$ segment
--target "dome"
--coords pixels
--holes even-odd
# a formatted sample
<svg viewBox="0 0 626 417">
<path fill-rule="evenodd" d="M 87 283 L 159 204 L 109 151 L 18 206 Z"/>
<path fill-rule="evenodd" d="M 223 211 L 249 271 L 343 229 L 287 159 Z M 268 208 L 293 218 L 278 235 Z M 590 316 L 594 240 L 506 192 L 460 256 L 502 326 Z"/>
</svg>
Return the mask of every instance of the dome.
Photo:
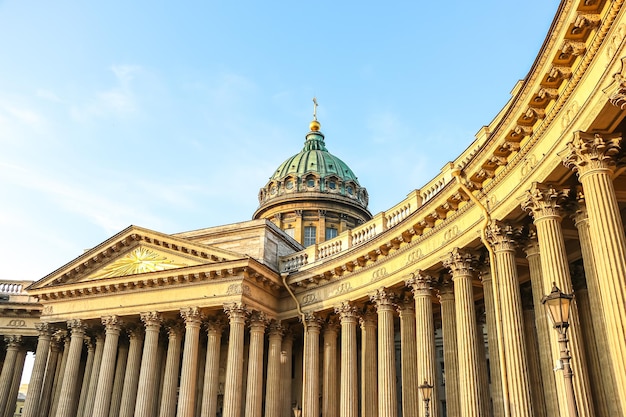
<svg viewBox="0 0 626 417">
<path fill-rule="evenodd" d="M 368 195 L 366 189 L 360 185 L 354 172 L 339 158 L 328 151 L 325 145 L 323 132 L 319 131 L 320 125 L 315 119 L 311 124 L 312 130 L 307 134 L 303 149 L 283 162 L 275 171 L 264 188 L 259 191 L 259 202 L 263 207 L 275 199 L 283 200 L 301 193 L 318 193 L 329 194 L 329 196 L 343 197 L 366 210 L 368 203 Z"/>
<path fill-rule="evenodd" d="M 265 218 L 273 222 L 286 233 L 305 246 L 326 241 L 367 221 L 371 220 L 372 216 L 367 207 L 369 197 L 366 189 L 360 185 L 354 172 L 339 158 L 331 154 L 325 146 L 324 135 L 320 130 L 320 125 L 314 112 L 314 118 L 309 126 L 310 130 L 307 134 L 303 149 L 298 153 L 285 160 L 274 172 L 265 186 L 260 189 L 258 197 L 260 205 L 253 215 L 253 219 Z"/>
</svg>

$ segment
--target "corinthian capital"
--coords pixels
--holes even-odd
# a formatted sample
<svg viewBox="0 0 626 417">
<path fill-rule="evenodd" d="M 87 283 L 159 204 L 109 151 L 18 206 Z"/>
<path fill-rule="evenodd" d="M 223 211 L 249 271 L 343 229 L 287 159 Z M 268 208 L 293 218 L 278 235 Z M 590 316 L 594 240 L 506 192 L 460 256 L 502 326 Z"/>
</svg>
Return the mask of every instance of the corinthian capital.
<svg viewBox="0 0 626 417">
<path fill-rule="evenodd" d="M 522 209 L 528 211 L 536 221 L 545 217 L 555 217 L 562 218 L 563 205 L 567 202 L 570 190 L 568 189 L 557 189 L 549 185 L 545 185 L 537 183 L 533 183 L 533 185 L 529 191 L 527 191 L 521 204 Z"/>
<path fill-rule="evenodd" d="M 384 288 L 379 288 L 374 294 L 370 296 L 370 300 L 375 304 L 378 310 L 382 308 L 387 308 L 392 309 L 394 308 L 395 294 Z"/>
<path fill-rule="evenodd" d="M 492 222 L 488 227 L 486 232 L 487 238 L 496 252 L 509 251 L 514 251 L 521 236 L 522 227 L 515 227 L 509 224 L 498 222 Z"/>
<path fill-rule="evenodd" d="M 443 262 L 444 267 L 448 268 L 451 272 L 453 277 L 454 278 L 460 275 L 472 275 L 472 265 L 475 259 L 474 255 L 468 251 L 457 248 L 455 248 Z"/>
<path fill-rule="evenodd" d="M 562 155 L 564 165 L 573 170 L 578 172 L 579 176 L 595 169 L 609 170 L 613 171 L 616 163 L 616 156 L 620 151 L 621 134 L 609 134 L 605 135 L 595 134 L 578 131 L 574 133 L 574 139 L 568 143 L 565 151 L 559 155 Z"/>
<path fill-rule="evenodd" d="M 436 279 L 431 276 L 420 270 L 416 270 L 405 282 L 406 286 L 412 289 L 415 296 L 422 295 L 426 295 L 430 296 L 433 286 L 436 282 Z"/>
</svg>

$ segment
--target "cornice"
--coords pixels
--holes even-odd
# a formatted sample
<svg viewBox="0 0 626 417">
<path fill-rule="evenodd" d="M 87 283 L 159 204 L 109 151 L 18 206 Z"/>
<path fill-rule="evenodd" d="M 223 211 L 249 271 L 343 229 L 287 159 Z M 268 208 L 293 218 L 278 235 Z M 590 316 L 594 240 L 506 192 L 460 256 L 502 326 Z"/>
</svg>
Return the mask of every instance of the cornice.
<svg viewBox="0 0 626 417">
<path fill-rule="evenodd" d="M 125 293 L 135 291 L 147 291 L 171 288 L 178 285 L 195 284 L 201 284 L 216 280 L 221 280 L 240 277 L 247 281 L 251 281 L 274 292 L 278 292 L 282 286 L 277 274 L 264 265 L 251 258 L 242 259 L 156 272 L 95 280 L 29 290 L 32 295 L 38 297 L 41 302 L 46 302 L 90 296 L 104 296 L 119 293 Z"/>
</svg>

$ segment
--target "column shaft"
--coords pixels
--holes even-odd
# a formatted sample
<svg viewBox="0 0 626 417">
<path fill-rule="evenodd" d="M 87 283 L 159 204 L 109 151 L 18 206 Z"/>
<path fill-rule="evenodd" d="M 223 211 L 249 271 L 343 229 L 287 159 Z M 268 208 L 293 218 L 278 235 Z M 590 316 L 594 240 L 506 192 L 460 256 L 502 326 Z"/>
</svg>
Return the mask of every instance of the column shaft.
<svg viewBox="0 0 626 417">
<path fill-rule="evenodd" d="M 490 371 L 491 379 L 490 390 L 494 417 L 505 417 L 500 361 L 498 334 L 492 280 L 490 268 L 485 268 L 485 270 L 481 270 L 481 278 L 483 286 L 483 293 L 486 317 L 488 348 L 490 360 Z"/>
<path fill-rule="evenodd" d="M 8 398 L 14 371 L 16 366 L 18 354 L 22 341 L 21 336 L 16 336 L 13 335 L 9 336 L 5 336 L 4 340 L 7 345 L 7 350 L 0 377 L 0 414 L 3 415 L 8 403 Z"/>
<path fill-rule="evenodd" d="M 53 397 L 53 391 L 54 379 L 59 362 L 58 360 L 60 352 L 60 339 L 55 335 L 52 339 L 50 345 L 50 350 L 47 363 L 40 404 L 38 409 L 33 416 L 40 417 L 47 417 L 52 415 L 50 408 Z"/>
<path fill-rule="evenodd" d="M 395 356 L 394 313 L 393 295 L 384 289 L 380 289 L 371 298 L 376 304 L 378 316 L 378 345 L 379 349 L 378 362 L 378 417 L 397 417 L 398 411 L 396 403 L 397 396 Z"/>
<path fill-rule="evenodd" d="M 119 417 L 133 417 L 136 403 L 142 353 L 143 341 L 143 330 L 137 326 L 128 330 L 129 342 L 129 350 L 127 364 L 125 372 L 120 408 Z"/>
<path fill-rule="evenodd" d="M 83 417 L 91 417 L 93 413 L 97 388 L 104 351 L 104 338 L 102 334 L 96 334 L 96 343 L 93 363 L 90 377 L 89 386 L 85 401 L 85 408 L 83 413 Z"/>
<path fill-rule="evenodd" d="M 364 417 L 378 417 L 378 400 L 377 335 L 377 314 L 373 311 L 366 310 L 361 319 L 362 342 L 361 359 L 361 398 L 362 410 L 361 415 Z"/>
<path fill-rule="evenodd" d="M 18 394 L 21 381 L 21 377 L 23 372 L 27 351 L 25 346 L 21 346 L 18 352 L 17 356 L 13 375 L 10 388 L 9 393 L 7 404 L 3 417 L 13 417 L 16 409 L 17 399 Z"/>
<path fill-rule="evenodd" d="M 416 337 L 418 347 L 416 363 L 417 363 L 417 376 L 419 384 L 426 382 L 435 387 L 432 392 L 432 396 L 429 404 L 432 415 L 439 416 L 439 399 L 437 389 L 435 342 L 435 336 L 432 303 L 432 285 L 435 280 L 419 271 L 413 274 L 413 279 L 406 282 L 412 286 L 414 295 L 415 311 Z M 417 391 L 417 386 L 411 386 L 411 390 Z M 420 401 L 423 407 L 424 401 Z M 425 411 L 419 414 L 425 415 Z"/>
<path fill-rule="evenodd" d="M 163 388 L 161 396 L 161 400 L 158 417 L 175 417 L 176 411 L 180 365 L 181 347 L 182 337 L 181 324 L 176 321 L 172 321 L 165 324 L 168 334 L 168 346 L 166 356 L 166 363 L 164 373 Z"/>
<path fill-rule="evenodd" d="M 79 370 L 82 348 L 84 341 L 84 334 L 85 330 L 83 325 L 80 320 L 72 320 L 68 322 L 68 327 L 71 331 L 71 336 L 66 365 L 63 379 L 63 383 L 61 387 L 56 417 L 72 417 L 73 407 L 77 394 L 77 381 Z"/>
<path fill-rule="evenodd" d="M 22 417 L 37 417 L 37 413 L 41 399 L 48 356 L 50 350 L 51 336 L 51 326 L 47 323 L 37 323 L 36 327 L 39 333 L 37 347 L 35 355 L 35 359 L 22 415 Z"/>
<path fill-rule="evenodd" d="M 90 337 L 86 336 L 85 339 L 85 343 L 87 346 L 87 357 L 86 359 L 85 370 L 83 374 L 83 378 L 77 411 L 77 416 L 82 417 L 84 414 L 85 405 L 87 398 L 93 367 L 95 352 L 95 347 L 92 342 Z"/>
<path fill-rule="evenodd" d="M 141 319 L 145 326 L 145 336 L 138 383 L 136 402 L 134 417 L 153 417 L 155 413 L 154 397 L 158 395 L 159 373 L 157 369 L 158 363 L 158 347 L 159 335 L 162 319 L 160 314 L 156 312 L 141 313 Z"/>
<path fill-rule="evenodd" d="M 240 417 L 242 402 L 242 386 L 243 368 L 244 336 L 245 324 L 247 313 L 244 304 L 233 304 L 225 307 L 225 310 L 229 317 L 230 328 L 229 337 L 225 387 L 224 398 L 223 417 Z"/>
<path fill-rule="evenodd" d="M 552 360 L 552 350 L 549 332 L 553 331 L 548 324 L 548 320 L 544 306 L 540 303 L 544 295 L 543 288 L 540 256 L 539 247 L 536 237 L 536 233 L 532 231 L 529 237 L 529 242 L 525 248 L 526 255 L 528 260 L 531 282 L 536 334 L 539 348 L 539 357 L 541 376 L 546 407 L 546 412 L 548 416 L 556 416 L 560 415 L 556 386 L 554 367 L 554 363 Z"/>
<path fill-rule="evenodd" d="M 284 329 L 279 322 L 274 321 L 270 326 L 268 352 L 267 377 L 267 382 L 265 400 L 265 417 L 281 417 L 281 352 L 282 338 Z"/>
<path fill-rule="evenodd" d="M 498 298 L 502 323 L 507 323 L 501 327 L 504 358 L 500 358 L 506 369 L 508 400 L 511 414 L 521 417 L 529 417 L 533 416 L 531 399 L 526 347 L 523 322 L 523 315 L 517 268 L 515 259 L 516 249 L 516 242 L 520 236 L 520 230 L 507 225 L 498 223 L 494 223 L 488 228 L 487 235 L 495 251 L 496 267 L 497 293 L 493 295 Z"/>
<path fill-rule="evenodd" d="M 111 397 L 115 373 L 115 369 L 120 331 L 120 324 L 117 316 L 110 316 L 102 318 L 102 322 L 106 329 L 105 340 L 98 381 L 96 396 L 95 394 L 93 417 L 108 417 L 111 403 Z"/>
<path fill-rule="evenodd" d="M 476 316 L 473 295 L 471 265 L 473 258 L 468 254 L 459 250 L 455 250 L 444 264 L 451 270 L 454 284 L 459 370 L 459 386 L 461 417 L 480 417 L 483 399 L 480 387 L 480 378 L 478 366 L 478 354 L 476 320 Z"/>
<path fill-rule="evenodd" d="M 548 417 L 546 406 L 542 379 L 540 365 L 538 344 L 537 335 L 535 328 L 535 319 L 532 304 L 529 304 L 527 308 L 524 308 L 524 328 L 527 351 L 529 375 L 534 415 L 536 417 Z"/>
<path fill-rule="evenodd" d="M 265 315 L 261 313 L 255 313 L 251 319 L 250 330 L 250 341 L 248 367 L 247 388 L 245 415 L 247 417 L 260 417 L 262 413 L 263 371 L 264 334 L 267 323 Z"/>
<path fill-rule="evenodd" d="M 128 359 L 129 347 L 127 343 L 123 343 L 119 347 L 115 372 L 109 415 L 108 417 L 118 417 L 120 412 L 121 399 L 122 397 L 125 371 Z"/>
<path fill-rule="evenodd" d="M 319 417 L 320 413 L 319 396 L 319 365 L 320 361 L 319 354 L 319 344 L 321 323 L 318 317 L 312 314 L 308 314 L 305 320 L 305 336 L 303 366 L 304 370 L 303 387 L 303 402 L 302 417 Z"/>
<path fill-rule="evenodd" d="M 200 329 L 203 316 L 200 310 L 196 307 L 190 307 L 181 309 L 181 315 L 185 321 L 185 341 L 183 355 L 183 363 L 181 373 L 180 389 L 178 403 L 177 417 L 194 417 L 195 408 L 197 375 Z"/>
<path fill-rule="evenodd" d="M 356 307 L 346 302 L 334 310 L 339 314 L 341 323 L 341 366 L 340 375 L 341 379 L 340 388 L 340 410 L 339 415 L 342 417 L 358 417 L 358 394 L 357 343 L 357 327 L 358 319 Z"/>
<path fill-rule="evenodd" d="M 217 409 L 217 400 L 219 385 L 219 369 L 221 345 L 221 337 L 223 329 L 223 323 L 217 320 L 214 320 L 207 323 L 207 351 L 205 367 L 204 387 L 203 388 L 201 417 L 215 417 Z"/>
<path fill-rule="evenodd" d="M 457 343 L 456 326 L 456 317 L 454 301 L 453 283 L 446 279 L 439 289 L 439 296 L 441 312 L 444 356 L 445 376 L 445 385 L 447 412 L 448 416 L 459 416 L 460 410 L 459 392 Z M 495 384 L 494 376 L 495 371 L 492 366 L 492 384 Z M 502 417 L 501 415 L 495 417 Z"/>
<path fill-rule="evenodd" d="M 588 211 L 590 236 L 593 243 L 593 255 L 598 276 L 598 285 L 604 319 L 606 324 L 606 336 L 611 360 L 606 364 L 613 371 L 617 398 L 622 412 L 626 412 L 626 326 L 626 240 L 624 228 L 612 178 L 616 163 L 616 156 L 620 154 L 621 137 L 617 135 L 603 136 L 576 131 L 574 139 L 568 146 L 568 153 L 564 158 L 564 163 L 578 171 L 579 179 L 583 186 Z M 589 391 L 583 392 L 578 386 L 577 395 L 583 395 Z"/>
<path fill-rule="evenodd" d="M 324 355 L 323 362 L 323 374 L 322 417 L 339 417 L 339 373 L 336 371 L 339 369 L 338 360 L 338 347 L 337 343 L 338 331 L 338 325 L 335 318 L 331 318 L 325 327 L 323 337 L 323 351 Z"/>
<path fill-rule="evenodd" d="M 293 336 L 290 331 L 288 331 L 282 341 L 281 362 L 281 393 L 282 393 L 281 417 L 292 417 L 292 369 L 293 365 L 292 361 L 293 349 Z"/>
</svg>

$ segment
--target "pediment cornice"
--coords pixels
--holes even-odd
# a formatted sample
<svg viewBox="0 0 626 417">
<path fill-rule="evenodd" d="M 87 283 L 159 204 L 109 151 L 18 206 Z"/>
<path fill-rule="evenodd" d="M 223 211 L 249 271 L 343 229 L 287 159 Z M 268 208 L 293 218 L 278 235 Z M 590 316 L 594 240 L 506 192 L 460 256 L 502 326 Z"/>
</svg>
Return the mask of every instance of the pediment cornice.
<svg viewBox="0 0 626 417">
<path fill-rule="evenodd" d="M 56 287 L 79 282 L 86 279 L 95 274 L 101 268 L 133 249 L 142 246 L 165 252 L 179 258 L 189 259 L 188 265 L 209 264 L 244 258 L 243 255 L 222 249 L 200 244 L 176 237 L 136 226 L 129 227 L 84 253 L 70 262 L 38 281 L 32 284 L 26 289 L 32 294 L 46 287 Z"/>
<path fill-rule="evenodd" d="M 40 302 L 44 304 L 49 301 L 92 296 L 107 295 L 132 291 L 166 289 L 173 286 L 180 285 L 205 283 L 212 280 L 221 280 L 239 278 L 277 292 L 283 286 L 277 274 L 266 266 L 251 258 L 240 259 L 213 263 L 162 271 L 77 282 L 60 284 L 29 289 L 30 294 L 39 298 Z"/>
</svg>

